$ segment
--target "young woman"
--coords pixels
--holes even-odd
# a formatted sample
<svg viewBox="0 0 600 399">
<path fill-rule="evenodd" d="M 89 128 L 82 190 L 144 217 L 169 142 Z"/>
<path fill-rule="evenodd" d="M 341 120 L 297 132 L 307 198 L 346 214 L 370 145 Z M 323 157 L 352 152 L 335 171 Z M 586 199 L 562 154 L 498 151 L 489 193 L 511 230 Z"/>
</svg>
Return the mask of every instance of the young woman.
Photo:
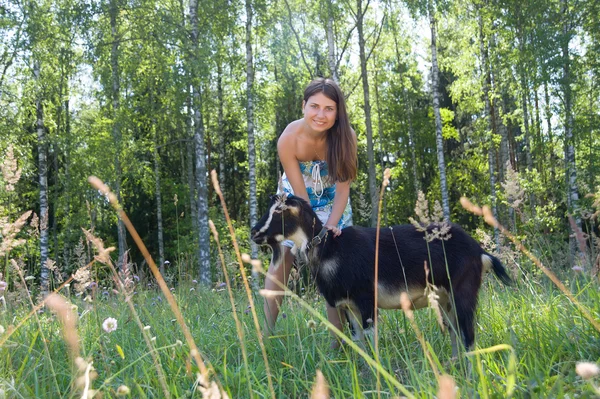
<svg viewBox="0 0 600 399">
<path fill-rule="evenodd" d="M 278 154 L 284 170 L 280 190 L 305 199 L 310 203 L 322 222 L 333 233 L 334 237 L 340 235 L 343 228 L 352 225 L 352 211 L 349 200 L 350 182 L 355 179 L 357 172 L 357 147 L 356 136 L 350 125 L 344 97 L 339 87 L 333 80 L 320 78 L 311 82 L 305 89 L 302 106 L 304 117 L 288 125 L 278 140 Z M 284 255 L 281 265 L 269 265 L 268 274 L 273 278 L 286 286 L 294 258 L 291 249 L 293 242 L 284 242 Z M 264 307 L 267 333 L 273 331 L 283 297 L 265 298 Z M 327 305 L 327 314 L 330 322 L 341 329 L 341 321 L 336 309 Z M 268 276 L 265 283 L 265 289 L 279 291 L 280 287 Z"/>
</svg>

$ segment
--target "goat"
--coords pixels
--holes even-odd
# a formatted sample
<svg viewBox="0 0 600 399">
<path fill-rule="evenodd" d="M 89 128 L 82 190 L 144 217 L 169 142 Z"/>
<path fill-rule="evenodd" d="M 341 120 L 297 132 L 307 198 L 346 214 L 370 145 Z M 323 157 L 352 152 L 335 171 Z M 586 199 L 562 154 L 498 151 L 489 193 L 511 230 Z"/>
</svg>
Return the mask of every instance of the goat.
<svg viewBox="0 0 600 399">
<path fill-rule="evenodd" d="M 445 323 L 449 324 L 453 357 L 458 356 L 457 335 L 459 330 L 465 347 L 468 351 L 474 343 L 474 316 L 484 269 L 491 269 L 502 282 L 510 286 L 512 282 L 500 260 L 484 251 L 477 242 L 458 225 L 449 224 L 450 238 L 444 241 L 437 239 L 429 242 L 425 240 L 425 233 L 410 225 L 399 225 L 380 229 L 379 244 L 378 289 L 378 307 L 384 309 L 401 309 L 400 298 L 403 291 L 409 296 L 413 310 L 429 305 L 426 279 L 435 287 L 438 303 L 445 313 Z M 374 315 L 374 266 L 376 229 L 353 226 L 345 228 L 340 236 L 334 238 L 323 225 L 308 203 L 300 197 L 284 194 L 272 196 L 268 211 L 251 230 L 251 238 L 255 243 L 272 247 L 272 266 L 277 267 L 281 261 L 282 253 L 281 243 L 285 240 L 292 240 L 295 244 L 293 251 L 306 261 L 321 293 L 329 304 L 337 308 L 342 318 L 347 318 L 352 331 L 353 339 L 364 340 L 364 330 L 369 328 Z M 426 261 L 430 270 L 427 277 L 424 265 Z M 429 226 L 427 231 L 431 234 L 436 226 Z"/>
</svg>

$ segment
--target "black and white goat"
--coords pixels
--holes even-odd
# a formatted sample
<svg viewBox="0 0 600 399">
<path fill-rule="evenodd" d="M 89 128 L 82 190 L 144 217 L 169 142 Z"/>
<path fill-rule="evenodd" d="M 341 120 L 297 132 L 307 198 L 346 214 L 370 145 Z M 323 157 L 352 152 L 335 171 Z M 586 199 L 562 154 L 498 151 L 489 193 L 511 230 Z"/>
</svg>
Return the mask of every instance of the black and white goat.
<svg viewBox="0 0 600 399">
<path fill-rule="evenodd" d="M 450 224 L 450 238 L 444 241 L 438 239 L 428 242 L 424 239 L 425 233 L 410 225 L 400 225 L 381 229 L 379 239 L 378 307 L 385 309 L 401 308 L 400 298 L 403 291 L 408 295 L 414 309 L 426 307 L 429 303 L 424 262 L 429 265 L 429 283 L 436 288 L 437 300 L 450 327 L 453 357 L 458 354 L 456 331 L 460 331 L 465 346 L 468 350 L 474 342 L 474 314 L 484 269 L 493 271 L 503 283 L 510 284 L 511 280 L 500 261 L 483 250 L 478 243 L 458 225 Z M 291 239 L 295 244 L 295 253 L 305 259 L 321 293 L 330 305 L 338 308 L 349 320 L 355 339 L 364 339 L 363 330 L 369 327 L 374 313 L 374 268 L 376 229 L 354 226 L 345 228 L 340 236 L 334 238 L 323 225 L 308 203 L 299 197 L 284 194 L 272 196 L 269 210 L 251 230 L 252 240 L 259 244 L 268 245 L 272 248 L 272 265 L 278 265 L 282 257 L 282 241 Z"/>
</svg>

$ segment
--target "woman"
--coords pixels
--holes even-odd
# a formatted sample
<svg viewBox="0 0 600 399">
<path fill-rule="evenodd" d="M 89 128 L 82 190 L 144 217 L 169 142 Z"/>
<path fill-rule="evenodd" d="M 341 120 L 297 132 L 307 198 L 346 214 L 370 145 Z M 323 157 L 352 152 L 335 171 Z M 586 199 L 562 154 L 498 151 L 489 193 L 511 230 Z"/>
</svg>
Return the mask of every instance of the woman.
<svg viewBox="0 0 600 399">
<path fill-rule="evenodd" d="M 279 158 L 284 170 L 280 190 L 301 197 L 310 203 L 324 225 L 336 237 L 340 235 L 343 228 L 352 225 L 352 212 L 349 200 L 350 182 L 355 179 L 357 172 L 357 150 L 356 135 L 350 126 L 344 97 L 339 87 L 333 80 L 321 78 L 311 82 L 305 89 L 302 106 L 304 117 L 290 123 L 281 135 L 277 144 Z M 285 241 L 284 246 L 284 254 L 282 264 L 269 266 L 265 289 L 279 291 L 280 287 L 274 280 L 287 284 L 294 258 L 291 249 L 294 243 Z M 275 325 L 282 297 L 265 298 L 264 308 L 266 319 L 266 331 L 271 332 Z M 339 315 L 335 308 L 327 305 L 327 313 L 329 321 L 338 328 L 342 328 Z"/>
</svg>

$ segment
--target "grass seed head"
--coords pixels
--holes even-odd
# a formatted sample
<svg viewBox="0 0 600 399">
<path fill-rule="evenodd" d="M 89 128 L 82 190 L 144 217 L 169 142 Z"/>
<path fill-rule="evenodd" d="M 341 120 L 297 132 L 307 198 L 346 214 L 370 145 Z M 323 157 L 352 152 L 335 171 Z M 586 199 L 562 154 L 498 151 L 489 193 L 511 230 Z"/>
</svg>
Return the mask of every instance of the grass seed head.
<svg viewBox="0 0 600 399">
<path fill-rule="evenodd" d="M 129 387 L 125 385 L 122 385 L 118 387 L 117 392 L 117 396 L 121 396 L 120 397 L 124 396 L 128 396 L 130 393 L 131 392 Z"/>
<path fill-rule="evenodd" d="M 452 377 L 448 375 L 444 374 L 439 377 L 438 381 L 439 385 L 439 389 L 437 397 L 439 399 L 454 399 L 456 396 L 456 386 L 454 381 Z"/>
<path fill-rule="evenodd" d="M 321 371 L 317 369 L 316 375 L 316 379 L 311 392 L 311 399 L 329 399 L 329 387 L 327 382 Z"/>
<path fill-rule="evenodd" d="M 588 380 L 597 376 L 600 374 L 600 368 L 597 364 L 589 362 L 578 362 L 576 365 L 576 373 L 585 380 Z"/>
</svg>

